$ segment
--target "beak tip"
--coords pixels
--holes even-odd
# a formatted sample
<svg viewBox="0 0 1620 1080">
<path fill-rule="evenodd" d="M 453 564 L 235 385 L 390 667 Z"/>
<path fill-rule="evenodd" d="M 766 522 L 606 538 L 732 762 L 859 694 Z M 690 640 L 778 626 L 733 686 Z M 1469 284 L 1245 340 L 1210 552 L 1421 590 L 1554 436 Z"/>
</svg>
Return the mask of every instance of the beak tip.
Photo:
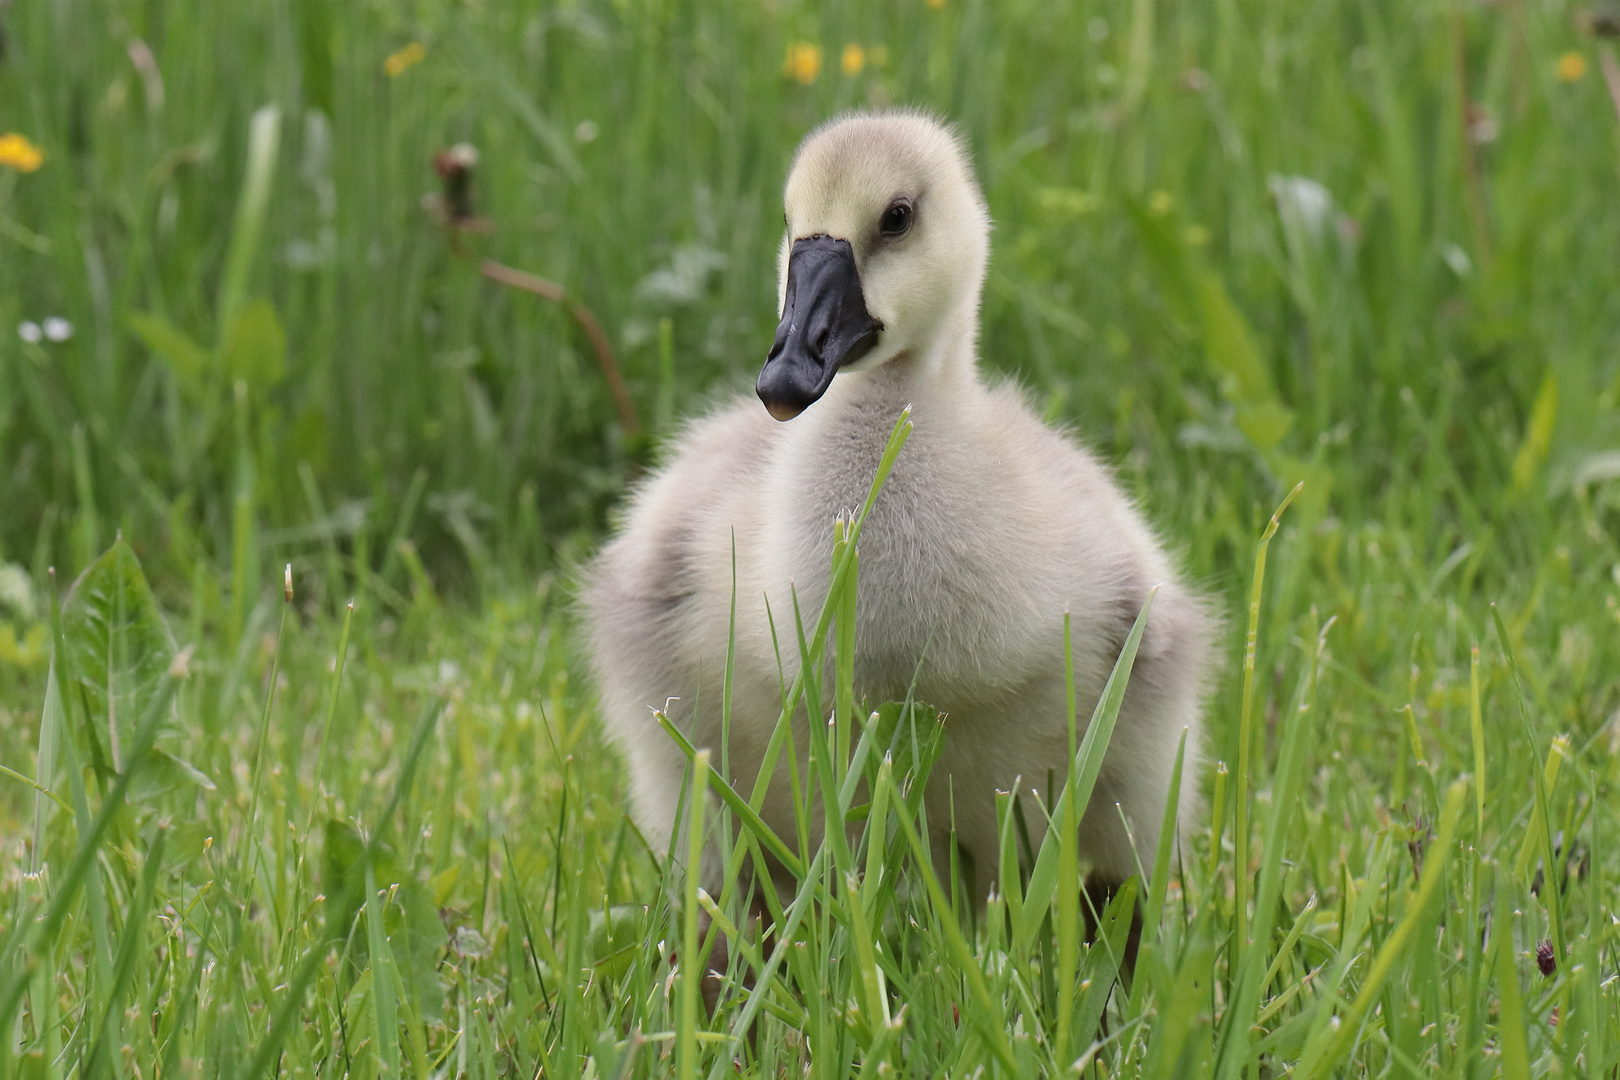
<svg viewBox="0 0 1620 1080">
<path fill-rule="evenodd" d="M 792 420 L 803 412 L 803 406 L 795 405 L 779 400 L 766 400 L 762 399 L 769 414 L 776 420 L 780 422 L 786 422 Z"/>
</svg>

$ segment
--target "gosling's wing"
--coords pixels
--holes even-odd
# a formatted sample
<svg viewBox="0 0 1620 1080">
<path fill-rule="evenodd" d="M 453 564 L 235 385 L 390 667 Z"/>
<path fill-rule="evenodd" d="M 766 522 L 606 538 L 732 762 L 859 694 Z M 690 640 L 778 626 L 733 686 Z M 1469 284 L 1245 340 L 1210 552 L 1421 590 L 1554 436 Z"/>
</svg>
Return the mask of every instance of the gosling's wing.
<svg viewBox="0 0 1620 1080">
<path fill-rule="evenodd" d="M 756 402 L 740 401 L 689 424 L 669 443 L 664 464 L 640 484 L 630 499 L 620 530 L 585 573 L 581 598 L 594 665 L 604 692 L 627 681 L 654 693 L 667 684 L 669 693 L 680 693 L 681 671 L 706 612 L 714 607 L 712 561 L 724 548 L 739 506 L 747 507 L 746 493 L 756 488 L 765 464 L 773 423 Z"/>
</svg>

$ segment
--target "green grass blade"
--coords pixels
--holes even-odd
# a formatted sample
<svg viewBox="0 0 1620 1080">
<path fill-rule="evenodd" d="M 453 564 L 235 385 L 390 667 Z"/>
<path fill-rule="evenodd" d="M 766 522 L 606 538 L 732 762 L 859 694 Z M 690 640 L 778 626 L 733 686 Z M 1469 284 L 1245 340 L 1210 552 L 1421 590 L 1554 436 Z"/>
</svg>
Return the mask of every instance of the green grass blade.
<svg viewBox="0 0 1620 1080">
<path fill-rule="evenodd" d="M 677 1020 L 677 1064 L 680 1080 L 694 1080 L 697 1072 L 697 1036 L 700 987 L 707 965 L 705 955 L 700 955 L 698 925 L 698 882 L 704 847 L 703 821 L 708 783 L 710 755 L 708 750 L 701 750 L 694 757 L 687 826 L 688 840 L 684 870 L 684 899 L 682 909 L 682 945 L 680 961 L 680 1008 Z"/>
<path fill-rule="evenodd" d="M 1106 752 L 1157 589 L 1150 590 L 1109 676 L 1071 767 L 1074 783 L 1065 785 L 1058 805 L 1052 810 L 1052 822 L 1042 840 L 1025 894 L 1023 923 L 1014 934 L 1015 949 L 1027 949 L 1049 908 L 1056 888 L 1059 869 L 1060 823 L 1068 800 L 1072 797 L 1077 808 L 1087 807 Z"/>
<path fill-rule="evenodd" d="M 1255 946 L 1235 959 L 1236 979 L 1226 1019 L 1219 1075 L 1233 1078 L 1253 1066 L 1249 1058 L 1250 1030 L 1269 976 L 1260 974 L 1281 897 L 1285 841 L 1296 814 L 1308 751 L 1311 720 L 1314 712 L 1317 674 L 1327 635 L 1333 624 L 1331 619 L 1316 636 L 1315 649 L 1293 706 L 1288 710 L 1272 790 L 1272 812 L 1267 828 L 1258 882 L 1253 929 Z"/>
<path fill-rule="evenodd" d="M 910 406 L 900 412 L 876 470 L 867 496 L 860 511 L 849 528 L 845 550 L 832 575 L 826 599 L 805 651 L 811 657 L 823 656 L 828 631 L 836 610 L 835 598 L 840 597 L 853 567 L 859 536 L 884 484 L 912 430 Z M 802 663 L 784 703 L 783 716 L 791 718 L 805 692 L 807 673 Z M 750 803 L 756 807 L 762 804 L 764 785 L 769 773 L 763 770 Z M 767 754 L 767 764 L 773 759 Z"/>
<path fill-rule="evenodd" d="M 1513 916 L 1503 911 L 1494 923 L 1492 931 L 1496 946 L 1496 979 L 1500 1005 L 1498 1025 L 1502 1080 L 1529 1080 L 1531 1074 L 1524 1011 L 1522 1006 L 1517 957 L 1513 942 Z"/>
<path fill-rule="evenodd" d="M 281 113 L 279 107 L 272 104 L 260 108 L 251 117 L 245 174 L 229 242 L 219 297 L 219 342 L 223 345 L 228 331 L 246 298 L 248 283 L 268 207 L 276 166 L 280 139 Z"/>
<path fill-rule="evenodd" d="M 1467 786 L 1467 780 L 1459 780 L 1450 785 L 1442 811 L 1438 835 L 1431 848 L 1416 890 L 1408 902 L 1402 918 L 1380 947 L 1355 999 L 1341 1017 L 1341 1023 L 1307 1046 L 1299 1067 L 1299 1075 L 1309 1080 L 1340 1064 L 1360 1035 L 1362 1023 L 1381 993 L 1384 983 L 1403 954 L 1439 883 L 1451 853 L 1457 825 L 1463 809 Z"/>
<path fill-rule="evenodd" d="M 1248 942 L 1249 856 L 1249 809 L 1254 735 L 1252 718 L 1255 692 L 1255 669 L 1263 589 L 1269 545 L 1279 528 L 1281 516 L 1304 488 L 1301 481 L 1289 493 L 1273 513 L 1257 545 L 1248 609 L 1248 623 L 1245 639 L 1236 772 L 1236 810 L 1234 822 L 1234 848 L 1235 922 L 1233 950 L 1237 966 L 1241 966 Z"/>
<path fill-rule="evenodd" d="M 707 783 L 753 835 L 797 877 L 803 877 L 803 864 L 798 857 L 759 815 L 757 811 L 746 801 L 719 775 L 710 770 L 704 773 Z M 687 758 L 689 762 L 695 763 L 700 752 L 669 718 L 660 711 L 654 714 L 660 726 Z"/>
<path fill-rule="evenodd" d="M 1079 896 L 1078 829 L 1081 812 L 1074 788 L 1079 781 L 1080 770 L 1071 766 L 1066 775 L 1063 792 L 1053 819 L 1058 823 L 1057 872 L 1055 895 L 1055 929 L 1057 937 L 1057 960 L 1058 1012 L 1055 1031 L 1055 1053 L 1058 1061 L 1070 1061 L 1075 1055 L 1073 1046 L 1075 998 L 1079 964 L 1080 902 Z M 1077 707 L 1070 616 L 1064 613 L 1064 668 L 1069 756 L 1070 763 L 1076 760 L 1077 730 Z M 1089 803 L 1089 785 L 1085 797 Z"/>
<path fill-rule="evenodd" d="M 1534 799 L 1531 824 L 1525 842 L 1525 849 L 1538 844 L 1542 861 L 1548 911 L 1549 930 L 1556 963 L 1562 966 L 1567 962 L 1562 896 L 1562 870 L 1555 859 L 1550 828 L 1551 816 L 1548 793 L 1555 781 L 1568 746 L 1567 735 L 1553 738 L 1544 770 L 1530 769 L 1534 788 Z M 1491 610 L 1495 627 L 1512 675 L 1523 731 L 1534 759 L 1538 748 L 1525 702 L 1525 691 L 1516 655 L 1498 609 L 1493 603 Z M 1528 861 L 1522 852 L 1514 871 L 1521 876 L 1527 872 Z"/>
<path fill-rule="evenodd" d="M 1015 1076 L 1019 1070 L 1007 1034 L 1000 1007 L 989 991 L 981 967 L 959 925 L 935 873 L 928 866 L 928 852 L 901 800 L 894 800 L 894 816 L 912 851 L 917 868 L 929 895 L 933 915 L 946 944 L 950 957 L 967 983 L 973 999 L 969 1010 L 973 1025 L 997 1060 Z"/>
<path fill-rule="evenodd" d="M 393 953 L 384 925 L 384 905 L 380 899 L 374 864 L 368 860 L 364 870 L 366 895 L 364 904 L 375 1028 L 375 1045 L 380 1077 L 396 1080 L 403 1075 L 399 1041 L 399 1028 L 396 998 L 396 976 Z"/>
<path fill-rule="evenodd" d="M 1172 849 L 1179 843 L 1180 794 L 1188 730 L 1183 727 L 1172 771 L 1143 915 L 1143 926 L 1139 949 L 1140 965 L 1146 967 L 1153 963 L 1152 958 L 1160 943 L 1165 898 L 1168 887 Z M 1125 1014 L 1132 1018 L 1141 1016 L 1150 980 L 1144 977 L 1134 980 Z"/>
<path fill-rule="evenodd" d="M 83 833 L 73 861 L 61 879 L 44 917 L 35 927 L 25 947 L 34 962 L 39 962 L 55 944 L 63 922 L 91 872 L 102 842 L 116 815 L 123 807 L 124 799 L 135 776 L 141 772 L 155 743 L 158 727 L 168 708 L 173 690 L 173 678 L 166 675 L 150 699 L 137 725 L 135 738 L 123 769 L 118 775 L 89 829 Z M 8 1025 L 27 984 L 26 975 L 17 975 L 8 986 L 0 987 L 0 1031 Z"/>
<path fill-rule="evenodd" d="M 1476 846 L 1484 846 L 1487 776 L 1481 692 L 1479 677 L 1479 647 L 1475 645 L 1471 647 L 1469 696 L 1470 706 L 1470 729 L 1473 751 L 1475 799 L 1476 805 Z"/>
<path fill-rule="evenodd" d="M 157 878 L 162 868 L 168 829 L 159 828 L 156 833 L 143 861 L 141 878 L 138 891 L 126 913 L 123 934 L 115 964 L 112 983 L 107 989 L 102 1015 L 96 1029 L 96 1041 L 89 1054 L 90 1068 L 86 1071 L 94 1073 L 94 1063 L 104 1055 L 110 1063 L 112 1056 L 122 1053 L 118 1042 L 108 1043 L 109 1034 L 116 1038 L 113 1011 L 122 1008 L 123 996 L 134 972 L 138 955 L 145 937 L 146 923 L 152 904 Z"/>
<path fill-rule="evenodd" d="M 41 715 L 34 782 L 38 787 L 34 795 L 33 816 L 33 839 L 29 863 L 29 873 L 38 874 L 43 861 L 45 834 L 50 815 L 46 800 L 62 806 L 59 799 L 48 793 L 55 774 L 58 744 L 65 720 L 57 674 L 57 666 L 54 650 L 47 674 L 45 700 Z"/>
<path fill-rule="evenodd" d="M 342 683 L 354 610 L 354 603 L 351 599 L 346 607 L 333 669 L 322 727 L 321 740 L 315 765 L 315 778 L 318 789 L 322 782 L 324 762 L 336 712 L 338 698 Z"/>
</svg>

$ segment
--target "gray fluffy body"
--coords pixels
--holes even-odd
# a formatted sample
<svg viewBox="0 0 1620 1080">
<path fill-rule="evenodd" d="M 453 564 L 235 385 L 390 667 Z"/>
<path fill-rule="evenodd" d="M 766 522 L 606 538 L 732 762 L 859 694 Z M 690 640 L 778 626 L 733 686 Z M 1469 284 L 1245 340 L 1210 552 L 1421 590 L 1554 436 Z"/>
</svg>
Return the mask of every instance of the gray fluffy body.
<svg viewBox="0 0 1620 1080">
<path fill-rule="evenodd" d="M 728 779 L 749 792 L 780 711 L 782 680 L 793 681 L 798 665 L 793 599 L 812 625 L 827 592 L 834 522 L 860 508 L 896 418 L 910 404 L 915 427 L 861 535 L 855 676 L 857 699 L 872 705 L 914 693 L 946 714 L 944 750 L 926 792 L 937 867 L 946 854 L 953 807 L 957 841 L 977 866 L 981 892 L 988 888 L 999 850 L 993 794 L 1020 782 L 1025 791 L 1064 781 L 1068 746 L 1062 626 L 1069 612 L 1082 726 L 1151 587 L 1161 585 L 1099 780 L 1081 826 L 1080 855 L 1099 880 L 1115 882 L 1151 865 L 1179 739 L 1189 732 L 1179 816 L 1183 833 L 1195 817 L 1201 718 L 1215 625 L 1202 598 L 1184 583 L 1140 514 L 1090 452 L 1039 419 L 1014 386 L 987 384 L 977 369 L 978 308 L 988 257 L 989 217 L 962 146 L 946 128 L 920 113 L 892 112 L 843 116 L 806 137 L 786 185 L 782 281 L 793 239 L 821 234 L 850 241 L 867 307 L 884 326 L 877 348 L 836 375 L 824 396 L 791 421 L 778 423 L 754 399 L 740 400 L 689 424 L 666 448 L 665 462 L 634 491 L 619 531 L 586 572 L 582 606 L 606 732 L 627 760 L 632 817 L 655 850 L 671 842 L 687 761 L 652 716 L 660 708 L 719 762 L 720 710 L 735 568 L 736 652 Z M 784 758 L 761 814 L 791 844 L 796 833 Z M 899 243 L 880 234 L 876 223 L 897 192 L 915 202 L 915 224 Z M 793 729 L 802 769 L 808 754 L 803 707 Z M 709 856 L 702 867 L 703 884 L 717 889 L 720 866 Z"/>
</svg>

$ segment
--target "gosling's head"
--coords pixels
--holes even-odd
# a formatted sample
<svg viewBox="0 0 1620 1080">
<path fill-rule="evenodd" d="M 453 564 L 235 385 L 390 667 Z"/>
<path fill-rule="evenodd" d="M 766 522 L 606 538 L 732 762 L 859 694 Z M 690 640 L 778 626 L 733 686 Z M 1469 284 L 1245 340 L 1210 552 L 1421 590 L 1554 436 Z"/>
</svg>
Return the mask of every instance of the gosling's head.
<svg viewBox="0 0 1620 1080">
<path fill-rule="evenodd" d="M 781 322 L 755 389 L 773 417 L 789 421 L 824 394 L 839 370 L 867 370 L 902 356 L 929 357 L 950 341 L 972 335 L 988 254 L 989 217 L 966 154 L 956 137 L 938 122 L 916 112 L 856 113 L 831 121 L 806 137 L 797 154 L 785 189 L 786 230 L 779 257 Z"/>
</svg>

